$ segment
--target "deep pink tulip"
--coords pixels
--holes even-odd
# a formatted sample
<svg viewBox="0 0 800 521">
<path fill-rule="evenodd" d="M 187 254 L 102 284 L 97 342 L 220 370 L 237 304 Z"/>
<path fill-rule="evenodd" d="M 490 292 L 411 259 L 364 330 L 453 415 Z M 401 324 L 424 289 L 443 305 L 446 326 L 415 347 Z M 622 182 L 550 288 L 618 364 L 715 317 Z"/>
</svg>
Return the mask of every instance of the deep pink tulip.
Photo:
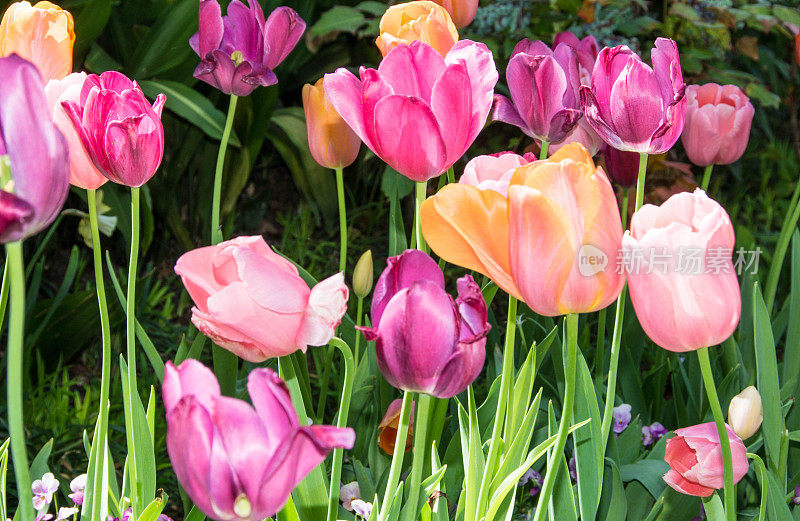
<svg viewBox="0 0 800 521">
<path fill-rule="evenodd" d="M 493 92 L 498 76 L 491 53 L 484 44 L 462 39 L 443 57 L 431 47 L 419 41 L 398 45 L 383 59 L 378 69 L 360 69 L 360 80 L 344 68 L 325 76 L 324 87 L 330 101 L 336 110 L 369 148 L 397 171 L 414 181 L 424 181 L 442 174 L 462 156 L 482 129 L 491 109 Z"/>
<path fill-rule="evenodd" d="M 195 305 L 192 309 L 192 321 L 196 327 L 220 346 L 251 362 L 261 362 L 269 358 L 284 356 L 299 350 L 305 352 L 308 345 L 316 346 L 328 344 L 347 309 L 348 289 L 340 272 L 309 288 L 292 263 L 272 250 L 261 236 L 235 238 L 213 246 L 199 248 L 185 253 L 176 262 L 175 271 L 181 278 Z"/>
<path fill-rule="evenodd" d="M 689 85 L 686 91 L 687 105 L 686 122 L 682 136 L 682 142 L 691 162 L 699 166 L 707 166 L 713 164 L 729 164 L 738 160 L 743 154 L 747 146 L 754 110 L 749 98 L 736 85 L 727 85 L 721 86 L 715 83 L 709 83 L 704 85 Z"/>
<path fill-rule="evenodd" d="M 638 172 L 640 159 L 640 155 L 634 152 L 622 151 L 608 145 L 604 144 L 602 148 L 605 167 L 607 173 L 611 179 L 619 185 L 625 188 L 630 188 L 636 186 L 638 179 Z"/>
<path fill-rule="evenodd" d="M 369 341 L 376 340 L 376 352 L 379 369 L 390 384 L 402 390 L 425 393 L 440 398 L 449 398 L 461 392 L 477 378 L 484 365 L 486 337 L 490 327 L 487 321 L 487 308 L 479 287 L 468 274 L 457 281 L 458 296 L 455 300 L 445 292 L 443 275 L 436 262 L 424 252 L 417 250 L 406 250 L 402 255 L 390 258 L 377 284 L 371 311 L 372 328 L 359 328 Z"/>
<path fill-rule="evenodd" d="M 738 324 L 741 308 L 741 299 L 738 281 L 731 258 L 735 241 L 734 230 L 728 214 L 719 204 L 698 188 L 694 193 L 684 192 L 672 196 L 660 206 L 645 205 L 632 216 L 630 230 L 624 234 L 622 255 L 628 266 L 627 278 L 633 305 L 643 329 L 656 344 L 670 351 L 685 352 L 719 344 L 730 336 Z"/>
<path fill-rule="evenodd" d="M 573 33 L 566 31 L 556 35 L 552 46 L 556 47 L 560 44 L 565 44 L 572 48 L 576 52 L 579 66 L 581 82 L 582 85 L 589 85 L 592 73 L 596 59 L 599 53 L 599 46 L 596 39 L 593 35 L 589 35 L 580 40 Z"/>
<path fill-rule="evenodd" d="M 477 156 L 468 162 L 458 183 L 471 185 L 483 190 L 493 190 L 506 197 L 511 178 L 517 169 L 536 160 L 535 156 L 531 153 L 520 156 L 512 152 L 502 152 L 497 154 Z"/>
<path fill-rule="evenodd" d="M 552 155 L 565 146 L 572 143 L 578 143 L 584 146 L 591 156 L 595 156 L 601 149 L 604 144 L 604 142 L 590 124 L 585 116 L 580 118 L 577 124 L 563 140 L 549 144 L 548 154 Z"/>
<path fill-rule="evenodd" d="M 506 78 L 511 96 L 511 100 L 501 95 L 496 95 L 493 119 L 517 126 L 526 134 L 539 140 L 554 142 L 563 140 L 575 126 L 583 114 L 579 98 L 580 76 L 576 52 L 567 44 L 558 45 L 552 50 L 541 41 L 530 41 L 526 39 L 518 43 L 513 52 L 506 73 Z"/>
<path fill-rule="evenodd" d="M 35 65 L 15 55 L 0 58 L 0 150 L 0 156 L 6 155 L 10 165 L 11 180 L 0 186 L 0 242 L 4 243 L 21 240 L 39 232 L 53 221 L 61 209 L 69 190 L 69 166 L 67 142 L 52 122 L 41 77 Z"/>
<path fill-rule="evenodd" d="M 151 178 L 160 165 L 164 150 L 164 131 L 160 116 L 167 97 L 159 93 L 152 107 L 136 83 L 117 71 L 108 71 L 98 75 L 89 75 L 83 83 L 79 102 L 65 100 L 62 105 L 71 119 L 86 151 L 97 169 L 111 181 L 131 187 L 140 187 Z"/>
<path fill-rule="evenodd" d="M 666 442 L 665 460 L 671 468 L 663 477 L 664 481 L 675 490 L 684 494 L 702 497 L 711 496 L 715 489 L 722 489 L 724 485 L 724 471 L 719 434 L 715 422 L 711 422 L 675 430 L 676 436 Z M 739 482 L 749 469 L 745 445 L 730 427 L 726 425 L 731 448 L 733 477 L 734 484 Z"/>
<path fill-rule="evenodd" d="M 167 417 L 167 449 L 174 470 L 182 487 L 198 508 L 209 517 L 217 520 L 259 521 L 272 516 L 282 508 L 292 491 L 308 473 L 324 460 L 328 453 L 335 448 L 351 449 L 356 438 L 353 429 L 323 425 L 301 426 L 286 385 L 272 369 L 258 367 L 249 374 L 247 387 L 253 406 L 239 399 L 222 396 L 214 373 L 198 361 L 189 358 L 177 367 L 168 361 L 165 368 L 162 394 Z"/>
<path fill-rule="evenodd" d="M 190 44 L 201 60 L 194 72 L 194 76 L 227 94 L 247 97 L 256 87 L 276 84 L 278 80 L 273 71 L 288 55 L 302 37 L 306 24 L 293 9 L 286 7 L 276 8 L 265 21 L 264 14 L 258 0 L 248 0 L 249 8 L 238 0 L 234 0 L 228 5 L 227 16 L 222 17 L 220 5 L 217 0 L 200 0 L 199 15 L 199 31 L 190 40 Z"/>
<path fill-rule="evenodd" d="M 609 145 L 621 150 L 652 154 L 659 154 L 668 151 L 679 138 L 684 126 L 686 108 L 685 89 L 677 47 L 674 41 L 666 38 L 658 38 L 651 53 L 653 68 L 647 65 L 625 45 L 603 49 L 598 56 L 592 75 L 590 87 L 581 86 L 581 98 L 588 120 L 596 131 Z"/>
</svg>

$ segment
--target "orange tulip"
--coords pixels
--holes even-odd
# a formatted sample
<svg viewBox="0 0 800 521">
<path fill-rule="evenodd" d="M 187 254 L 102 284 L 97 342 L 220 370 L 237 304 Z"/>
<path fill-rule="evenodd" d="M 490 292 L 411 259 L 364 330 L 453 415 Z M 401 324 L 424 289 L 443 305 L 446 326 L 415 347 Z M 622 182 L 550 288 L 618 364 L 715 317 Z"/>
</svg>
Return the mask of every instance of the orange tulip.
<svg viewBox="0 0 800 521">
<path fill-rule="evenodd" d="M 378 427 L 378 444 L 381 449 L 388 454 L 392 455 L 394 451 L 402 406 L 402 399 L 395 399 L 389 406 L 383 418 Z M 412 403 L 410 421 L 406 443 L 405 452 L 407 452 L 411 449 L 413 442 L 413 430 L 414 404 Z"/>
<path fill-rule="evenodd" d="M 354 162 L 358 154 L 361 143 L 360 139 L 333 107 L 325 94 L 323 83 L 323 79 L 319 79 L 315 85 L 306 84 L 302 91 L 303 104 L 307 127 L 309 147 L 313 157 L 320 165 L 331 169 L 347 167 Z"/>
<path fill-rule="evenodd" d="M 394 5 L 387 10 L 381 19 L 379 27 L 381 35 L 376 39 L 376 44 L 384 57 L 395 47 L 400 44 L 409 44 L 414 40 L 420 41 L 432 47 L 444 57 L 450 49 L 458 40 L 458 34 L 456 26 L 445 8 L 429 0 L 416 0 L 411 2 Z"/>
<path fill-rule="evenodd" d="M 0 56 L 7 56 L 14 53 L 35 64 L 45 83 L 52 79 L 62 79 L 70 73 L 72 68 L 72 55 L 75 38 L 73 17 L 69 12 L 48 1 L 41 1 L 32 6 L 28 1 L 20 1 L 9 6 L 0 23 Z"/>
<path fill-rule="evenodd" d="M 476 0 L 434 0 L 437 4 L 441 5 L 447 10 L 458 29 L 466 27 L 473 21 L 476 15 L 479 2 Z"/>
<path fill-rule="evenodd" d="M 531 309 L 542 315 L 553 316 L 571 313 L 591 312 L 608 306 L 620 294 L 624 281 L 615 264 L 622 237 L 622 225 L 613 190 L 603 170 L 595 167 L 590 155 L 582 145 L 574 143 L 563 147 L 548 160 L 535 162 L 518 168 L 512 177 L 505 197 L 495 190 L 486 190 L 460 183 L 448 185 L 423 203 L 421 213 L 423 235 L 434 252 L 447 261 L 485 274 L 509 294 L 525 301 Z"/>
</svg>

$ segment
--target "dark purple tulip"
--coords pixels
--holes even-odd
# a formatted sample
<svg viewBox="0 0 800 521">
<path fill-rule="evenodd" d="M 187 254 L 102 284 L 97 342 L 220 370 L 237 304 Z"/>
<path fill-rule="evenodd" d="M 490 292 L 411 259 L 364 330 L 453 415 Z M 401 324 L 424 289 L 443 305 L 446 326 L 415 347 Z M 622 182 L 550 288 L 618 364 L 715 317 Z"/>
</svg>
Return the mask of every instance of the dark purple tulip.
<svg viewBox="0 0 800 521">
<path fill-rule="evenodd" d="M 402 390 L 425 393 L 440 398 L 449 398 L 461 392 L 476 379 L 484 365 L 486 337 L 490 327 L 487 321 L 487 308 L 479 287 L 468 274 L 457 281 L 458 296 L 455 300 L 445 292 L 443 275 L 434 260 L 420 250 L 408 250 L 401 255 L 390 259 L 378 282 L 372 309 L 373 328 L 360 328 L 368 340 L 377 340 L 376 352 L 379 369 L 390 384 Z"/>
<path fill-rule="evenodd" d="M 14 54 L 0 60 L 0 155 L 6 155 L 10 164 L 11 180 L 0 186 L 0 242 L 5 243 L 20 240 L 39 232 L 54 220 L 66 199 L 69 187 L 69 160 L 67 143 L 52 121 L 49 106 L 45 97 L 43 83 L 36 66 Z"/>
<path fill-rule="evenodd" d="M 292 8 L 280 7 L 274 10 L 266 21 L 258 0 L 248 0 L 250 8 L 238 0 L 234 0 L 229 4 L 226 16 L 222 17 L 220 5 L 217 0 L 200 0 L 199 15 L 199 31 L 190 40 L 190 44 L 201 60 L 195 71 L 194 76 L 228 94 L 247 97 L 256 87 L 276 84 L 278 80 L 273 71 L 287 56 L 299 41 L 307 25 Z"/>
<path fill-rule="evenodd" d="M 324 425 L 300 426 L 287 386 L 273 370 L 266 368 L 253 369 L 248 378 L 248 390 L 253 406 L 239 399 L 222 396 L 215 375 L 200 362 L 189 358 L 176 368 L 170 361 L 166 364 L 162 393 L 167 417 L 167 448 L 172 465 L 183 488 L 200 510 L 210 518 L 229 521 L 259 521 L 272 516 L 282 508 L 294 487 L 335 448 L 352 448 L 355 438 L 354 430 Z"/>
<path fill-rule="evenodd" d="M 637 183 L 640 157 L 638 153 L 618 150 L 611 146 L 604 144 L 602 148 L 606 172 L 612 180 L 621 186 L 627 188 L 634 187 Z"/>
<path fill-rule="evenodd" d="M 583 114 L 579 98 L 580 76 L 576 52 L 569 45 L 562 43 L 552 50 L 540 40 L 532 42 L 526 39 L 518 43 L 514 50 L 506 72 L 506 78 L 511 96 L 511 100 L 501 95 L 496 95 L 493 119 L 517 126 L 526 134 L 537 139 L 549 142 L 557 142 L 563 140 L 575 126 Z"/>
</svg>

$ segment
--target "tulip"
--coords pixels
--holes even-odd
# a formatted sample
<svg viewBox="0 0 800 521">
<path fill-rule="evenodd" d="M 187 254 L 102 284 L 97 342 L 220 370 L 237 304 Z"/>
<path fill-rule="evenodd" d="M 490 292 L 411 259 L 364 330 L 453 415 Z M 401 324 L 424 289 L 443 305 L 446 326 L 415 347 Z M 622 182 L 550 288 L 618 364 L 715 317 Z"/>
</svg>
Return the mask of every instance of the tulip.
<svg viewBox="0 0 800 521">
<path fill-rule="evenodd" d="M 199 15 L 199 30 L 190 40 L 190 45 L 201 60 L 194 72 L 194 77 L 207 83 L 227 94 L 247 97 L 256 87 L 274 85 L 279 81 L 273 71 L 288 55 L 299 41 L 306 27 L 305 23 L 294 10 L 288 7 L 280 7 L 274 10 L 266 21 L 258 0 L 248 0 L 249 8 L 238 0 L 234 0 L 228 5 L 227 16 L 222 17 L 220 3 L 216 0 L 200 0 Z"/>
<path fill-rule="evenodd" d="M 719 433 L 714 422 L 710 422 L 676 430 L 676 436 L 668 440 L 666 446 L 665 459 L 671 468 L 663 477 L 664 481 L 675 490 L 684 494 L 702 497 L 711 496 L 715 489 L 723 489 L 724 482 L 722 456 Z M 733 476 L 734 483 L 738 483 L 748 471 L 749 465 L 747 459 L 745 445 L 730 427 L 726 425 L 731 447 Z"/>
<path fill-rule="evenodd" d="M 532 42 L 526 39 L 518 43 L 513 52 L 506 72 L 506 76 L 511 96 L 511 100 L 501 95 L 496 95 L 493 119 L 517 126 L 526 134 L 539 140 L 549 142 L 561 141 L 570 133 L 582 116 L 579 93 L 580 79 L 576 52 L 569 46 L 565 44 L 558 45 L 552 50 L 540 40 Z"/>
<path fill-rule="evenodd" d="M 15 54 L 33 63 L 39 71 L 45 83 L 53 79 L 62 79 L 72 71 L 72 56 L 75 39 L 74 22 L 71 13 L 48 1 L 41 1 L 32 6 L 28 1 L 20 1 L 10 5 L 4 14 L 0 26 L 0 57 Z"/>
<path fill-rule="evenodd" d="M 358 297 L 363 298 L 369 294 L 372 288 L 373 282 L 373 263 L 371 250 L 367 250 L 359 259 L 353 271 L 353 291 Z"/>
<path fill-rule="evenodd" d="M 591 86 L 582 86 L 580 93 L 582 103 L 589 122 L 606 143 L 619 150 L 651 154 L 659 154 L 668 151 L 678 139 L 683 129 L 686 109 L 685 88 L 676 43 L 670 39 L 658 38 L 651 53 L 653 68 L 647 65 L 625 45 L 603 49 L 598 56 L 591 78 Z"/>
<path fill-rule="evenodd" d="M 188 358 L 178 368 L 168 361 L 165 368 L 162 394 L 166 412 L 168 453 L 179 482 L 200 511 L 214 519 L 250 521 L 268 518 L 280 511 L 294 488 L 335 448 L 352 448 L 355 438 L 354 430 L 324 425 L 301 426 L 286 385 L 271 368 L 256 368 L 249 374 L 247 387 L 253 406 L 241 400 L 221 395 L 219 385 L 213 373 L 198 361 Z"/>
<path fill-rule="evenodd" d="M 80 97 L 83 85 L 87 77 L 85 72 L 71 73 L 62 80 L 50 80 L 45 87 L 45 92 L 52 115 L 53 122 L 66 139 L 69 147 L 70 179 L 70 184 L 83 189 L 94 190 L 105 184 L 108 180 L 96 167 L 87 153 L 76 129 L 61 103 L 67 102 L 80 103 Z"/>
<path fill-rule="evenodd" d="M 493 190 L 507 197 L 507 191 L 510 180 L 517 168 L 528 164 L 536 160 L 534 154 L 526 153 L 523 157 L 511 152 L 504 152 L 497 154 L 478 156 L 468 162 L 458 183 L 474 186 L 481 190 Z"/>
<path fill-rule="evenodd" d="M 719 344 L 731 335 L 739 321 L 741 306 L 740 290 L 731 257 L 735 240 L 733 226 L 725 210 L 698 188 L 694 193 L 683 192 L 673 196 L 660 206 L 645 205 L 632 216 L 630 229 L 623 238 L 622 257 L 626 264 L 627 277 L 632 303 L 643 329 L 656 344 L 670 351 L 685 352 Z"/>
<path fill-rule="evenodd" d="M 432 47 L 442 56 L 446 56 L 455 43 L 459 40 L 457 29 L 447 10 L 433 1 L 425 0 L 415 0 L 410 2 L 397 4 L 389 7 L 380 20 L 379 30 L 380 34 L 375 43 L 385 58 L 396 46 L 403 44 L 410 44 L 416 40 Z"/>
<path fill-rule="evenodd" d="M 321 166 L 331 169 L 342 168 L 348 166 L 354 162 L 358 154 L 361 142 L 359 138 L 335 110 L 326 96 L 322 78 L 313 85 L 307 84 L 302 89 L 303 104 L 306 121 L 309 145 L 312 156 Z"/>
<path fill-rule="evenodd" d="M 461 392 L 477 378 L 484 365 L 486 336 L 490 327 L 487 321 L 487 308 L 479 287 L 468 274 L 457 281 L 458 296 L 455 300 L 445 292 L 443 276 L 436 262 L 421 250 L 406 250 L 402 255 L 390 258 L 377 283 L 371 310 L 372 328 L 359 328 L 369 341 L 376 340 L 376 352 L 379 369 L 390 384 L 405 391 L 425 393 L 438 398 L 449 398 Z"/>
<path fill-rule="evenodd" d="M 584 146 L 591 156 L 595 156 L 601 149 L 604 144 L 604 142 L 588 122 L 585 116 L 580 118 L 577 124 L 563 140 L 549 144 L 548 151 L 551 154 L 556 152 L 562 147 L 571 143 L 578 143 Z M 537 142 L 541 147 L 541 141 Z"/>
<path fill-rule="evenodd" d="M 554 47 L 564 44 L 572 48 L 576 53 L 579 66 L 581 85 L 590 85 L 591 77 L 595 62 L 599 53 L 599 46 L 596 39 L 593 35 L 589 35 L 580 40 L 573 33 L 566 31 L 556 35 L 553 44 Z"/>
<path fill-rule="evenodd" d="M 619 150 L 609 145 L 602 146 L 603 154 L 603 158 L 606 171 L 612 181 L 625 188 L 630 188 L 636 186 L 637 182 L 640 157 L 638 153 Z"/>
<path fill-rule="evenodd" d="M 274 252 L 260 236 L 234 238 L 216 245 L 196 249 L 183 254 L 176 263 L 175 271 L 181 278 L 195 305 L 192 309 L 192 321 L 196 327 L 220 346 L 248 361 L 257 363 L 273 357 L 285 356 L 299 350 L 305 352 L 308 345 L 327 345 L 346 310 L 348 291 L 341 273 L 329 277 L 310 289 L 291 262 Z"/>
<path fill-rule="evenodd" d="M 682 138 L 682 142 L 690 160 L 698 166 L 708 166 L 714 164 L 729 164 L 739 160 L 747 146 L 754 109 L 747 96 L 735 85 L 721 86 L 713 82 L 703 85 L 689 85 L 686 90 L 687 107 L 686 112 L 686 121 Z"/>
<path fill-rule="evenodd" d="M 397 436 L 402 405 L 402 399 L 395 399 L 390 404 L 385 414 L 378 427 L 378 445 L 386 454 L 393 455 Z M 411 408 L 410 421 L 406 441 L 405 452 L 411 450 L 413 443 L 414 403 Z"/>
<path fill-rule="evenodd" d="M 761 395 L 754 386 L 749 386 L 731 400 L 728 412 L 728 423 L 737 435 L 742 439 L 747 439 L 751 437 L 758 431 L 763 419 Z"/>
<path fill-rule="evenodd" d="M 6 155 L 10 170 L 10 179 L 4 171 L 0 193 L 0 243 L 17 241 L 38 233 L 52 222 L 61 210 L 69 189 L 69 167 L 67 142 L 51 120 L 40 74 L 33 64 L 17 56 L 9 56 L 0 60 L 0 156 Z M 5 158 L 0 158 L 0 170 L 5 170 Z"/>
<path fill-rule="evenodd" d="M 493 90 L 498 78 L 491 53 L 484 44 L 462 39 L 443 58 L 430 46 L 417 41 L 396 47 L 382 61 L 378 69 L 360 69 L 360 80 L 344 68 L 325 76 L 324 87 L 331 104 L 367 146 L 393 168 L 413 181 L 424 181 L 442 174 L 463 155 L 482 129 L 492 106 Z"/>
<path fill-rule="evenodd" d="M 131 187 L 140 187 L 150 179 L 160 165 L 164 149 L 164 130 L 161 121 L 161 114 L 166 98 L 164 94 L 158 94 L 152 107 L 135 81 L 116 71 L 108 71 L 98 75 L 89 75 L 84 81 L 79 101 L 66 100 L 61 104 L 70 118 L 86 151 L 97 169 L 111 181 Z"/>
<path fill-rule="evenodd" d="M 474 19 L 477 13 L 478 4 L 478 0 L 433 0 L 438 4 L 444 7 L 455 24 L 457 28 L 461 29 L 469 25 Z"/>
</svg>

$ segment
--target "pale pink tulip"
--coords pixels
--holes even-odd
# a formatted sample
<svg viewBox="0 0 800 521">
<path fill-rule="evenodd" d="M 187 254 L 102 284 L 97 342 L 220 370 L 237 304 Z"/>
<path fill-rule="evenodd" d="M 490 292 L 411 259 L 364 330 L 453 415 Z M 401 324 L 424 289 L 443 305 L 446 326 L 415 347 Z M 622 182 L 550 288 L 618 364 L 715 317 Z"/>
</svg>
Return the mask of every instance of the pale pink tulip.
<svg viewBox="0 0 800 521">
<path fill-rule="evenodd" d="M 497 154 L 477 156 L 468 162 L 458 183 L 471 185 L 483 190 L 493 190 L 506 197 L 509 183 L 516 169 L 537 160 L 535 156 L 530 153 L 520 156 L 512 152 L 504 152 Z"/>
</svg>

